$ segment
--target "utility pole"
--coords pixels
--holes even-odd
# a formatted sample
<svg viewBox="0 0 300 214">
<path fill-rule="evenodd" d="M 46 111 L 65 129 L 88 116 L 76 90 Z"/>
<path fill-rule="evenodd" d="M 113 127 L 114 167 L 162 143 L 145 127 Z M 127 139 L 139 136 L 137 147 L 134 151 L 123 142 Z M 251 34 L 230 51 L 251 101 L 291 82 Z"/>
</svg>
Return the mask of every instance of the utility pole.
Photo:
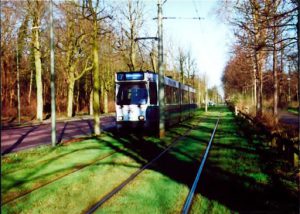
<svg viewBox="0 0 300 214">
<path fill-rule="evenodd" d="M 206 83 L 205 84 L 205 112 L 209 111 L 208 110 L 208 91 Z"/>
<path fill-rule="evenodd" d="M 53 22 L 53 2 L 54 1 L 50 0 L 50 65 L 51 81 L 50 86 L 51 84 L 51 138 L 52 146 L 55 147 L 56 143 L 56 112 L 55 93 L 55 79 L 54 60 L 54 41 Z"/>
<path fill-rule="evenodd" d="M 205 95 L 204 93 L 205 104 L 205 112 L 209 111 L 208 110 L 208 92 L 207 81 L 207 77 L 205 73 L 204 80 L 204 84 L 205 90 L 204 88 L 205 92 L 204 91 Z"/>
<path fill-rule="evenodd" d="M 19 57 L 18 42 L 18 35 L 17 33 L 16 46 L 16 53 L 17 57 L 16 55 L 17 69 L 17 106 L 18 104 L 17 108 L 18 124 L 20 124 L 20 84 L 19 69 Z"/>
<path fill-rule="evenodd" d="M 163 36 L 162 11 L 162 5 L 161 0 L 158 0 L 158 48 L 158 79 L 159 103 L 159 137 L 162 138 L 165 136 L 165 112 L 164 93 L 164 80 L 163 61 Z"/>
</svg>

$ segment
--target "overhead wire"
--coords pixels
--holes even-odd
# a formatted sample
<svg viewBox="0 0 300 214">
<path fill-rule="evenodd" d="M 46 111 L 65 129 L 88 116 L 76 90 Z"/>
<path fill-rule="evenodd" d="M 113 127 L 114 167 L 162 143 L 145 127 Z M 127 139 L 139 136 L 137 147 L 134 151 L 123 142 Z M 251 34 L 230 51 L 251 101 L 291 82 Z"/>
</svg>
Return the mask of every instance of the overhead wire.
<svg viewBox="0 0 300 214">
<path fill-rule="evenodd" d="M 195 0 L 193 0 L 193 4 L 196 12 L 197 17 L 199 20 L 200 21 L 202 19 L 204 19 L 200 17 L 199 12 L 197 6 L 197 4 Z"/>
</svg>

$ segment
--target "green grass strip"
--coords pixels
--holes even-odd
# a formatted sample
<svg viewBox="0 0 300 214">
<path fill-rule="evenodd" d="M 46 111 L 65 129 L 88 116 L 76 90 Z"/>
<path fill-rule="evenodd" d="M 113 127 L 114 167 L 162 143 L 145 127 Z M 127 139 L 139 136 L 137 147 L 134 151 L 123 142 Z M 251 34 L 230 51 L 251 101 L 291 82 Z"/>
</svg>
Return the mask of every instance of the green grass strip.
<svg viewBox="0 0 300 214">
<path fill-rule="evenodd" d="M 273 212 L 296 213 L 297 209 L 297 196 L 296 192 L 292 191 L 283 183 L 277 179 L 281 176 L 276 175 L 274 161 L 280 157 L 275 155 L 272 150 L 266 146 L 268 142 L 264 142 L 262 138 L 258 139 L 255 130 L 248 124 L 244 121 L 235 118 L 233 114 L 225 108 L 221 110 L 221 118 L 218 130 L 208 158 L 207 163 L 204 169 L 202 178 L 200 180 L 198 188 L 198 193 L 194 199 L 191 213 L 210 213 L 253 212 L 268 213 Z"/>
<path fill-rule="evenodd" d="M 198 115 L 192 120 L 185 121 L 184 127 L 193 128 L 195 129 L 182 139 L 165 155 L 150 167 L 152 169 L 147 169 L 137 177 L 122 190 L 100 207 L 96 213 L 180 213 L 183 206 L 191 185 L 199 163 L 208 142 L 216 120 L 213 118 L 208 119 L 206 115 Z M 167 134 L 174 132 L 174 130 L 172 129 L 167 132 Z M 202 121 L 200 125 L 198 121 Z M 210 113 L 207 114 L 211 117 Z"/>
</svg>

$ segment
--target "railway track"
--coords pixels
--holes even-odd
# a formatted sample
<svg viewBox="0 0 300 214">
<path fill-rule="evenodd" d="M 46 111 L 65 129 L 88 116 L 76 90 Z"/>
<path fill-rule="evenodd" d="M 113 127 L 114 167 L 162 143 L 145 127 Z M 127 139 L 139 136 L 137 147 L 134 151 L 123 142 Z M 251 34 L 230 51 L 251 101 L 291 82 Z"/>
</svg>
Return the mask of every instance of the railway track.
<svg viewBox="0 0 300 214">
<path fill-rule="evenodd" d="M 102 161 L 108 158 L 117 153 L 118 153 L 118 151 L 114 151 L 114 152 L 109 153 L 98 158 L 89 163 L 80 165 L 75 167 L 72 171 L 57 177 L 54 179 L 44 183 L 42 183 L 35 188 L 23 192 L 16 197 L 3 199 L 2 203 L 1 201 L 1 206 L 16 200 L 25 196 L 33 192 L 53 183 L 66 177 L 70 175 L 78 172 L 90 166 L 92 166 L 100 161 Z M 21 185 L 24 183 L 16 183 L 18 184 L 13 186 L 16 187 Z"/>
<path fill-rule="evenodd" d="M 28 164 L 24 165 L 28 168 L 33 168 L 40 165 L 41 164 L 53 161 L 58 158 L 56 157 L 52 157 L 54 158 L 48 158 L 41 160 L 36 161 L 35 163 Z M 19 168 L 21 169 L 4 170 L 4 172 L 1 172 L 1 176 L 5 173 L 6 175 L 9 174 L 15 173 L 21 171 L 25 169 L 23 168 Z M 78 138 L 77 137 L 76 142 L 85 140 L 86 139 L 88 138 L 86 137 L 80 137 L 82 138 Z M 67 141 L 65 141 L 64 144 L 67 144 L 71 142 L 75 142 L 75 140 L 73 139 Z M 62 155 L 66 155 L 68 154 L 64 154 Z"/>
<path fill-rule="evenodd" d="M 25 196 L 46 186 L 51 184 L 64 178 L 80 171 L 88 167 L 93 165 L 98 164 L 99 161 L 103 161 L 108 158 L 119 152 L 123 149 L 125 149 L 125 147 L 121 147 L 115 151 L 105 155 L 103 155 L 89 163 L 80 165 L 77 165 L 74 169 L 67 173 L 57 177 L 47 182 L 41 183 L 36 187 L 26 191 L 24 191 L 16 196 L 17 197 L 10 197 L 6 198 L 1 202 L 1 206 L 5 205 L 16 200 Z M 28 167 L 33 167 L 38 166 L 38 165 L 49 161 L 54 160 L 54 158 L 50 158 L 40 161 L 37 162 L 39 163 L 32 164 Z M 9 170 L 4 174 L 7 175 L 12 174 L 22 170 L 24 169 L 18 169 L 16 170 Z M 14 188 L 22 185 L 23 183 L 24 182 L 20 182 L 13 186 Z M 64 142 L 67 143 L 69 142 Z M 2 172 L 1 175 L 2 177 Z"/>
<path fill-rule="evenodd" d="M 146 158 L 151 161 L 149 161 L 143 164 L 143 166 L 136 171 L 132 173 L 129 177 L 116 187 L 103 197 L 96 203 L 89 207 L 86 213 L 92 213 L 95 211 L 111 198 L 114 196 L 126 186 L 130 183 L 140 174 L 147 169 L 152 168 L 152 165 L 160 159 L 171 150 L 176 150 L 175 145 L 176 145 L 190 134 L 191 131 L 196 130 L 195 128 L 201 123 L 197 122 L 197 124 L 192 126 L 188 126 L 188 130 L 186 130 L 184 134 L 176 138 L 170 143 L 161 147 L 161 151 L 152 158 Z M 46 186 L 51 184 L 64 178 L 87 168 L 94 165 L 121 151 L 116 150 L 116 151 L 109 153 L 98 158 L 88 163 L 78 165 L 70 171 L 51 180 L 47 182 L 43 182 L 39 184 L 34 188 L 20 192 L 20 194 L 9 197 L 2 201 L 2 206 L 15 201 L 30 194 L 31 193 L 36 191 Z M 13 187 L 21 186 L 24 182 L 16 183 Z M 198 165 L 200 162 L 200 160 L 194 159 L 194 160 Z M 121 150 L 127 147 L 118 148 Z M 214 133 L 216 129 L 215 126 Z"/>
<path fill-rule="evenodd" d="M 210 150 L 213 139 L 214 139 L 215 133 L 217 129 L 219 122 L 219 117 L 216 123 L 213 131 L 211 135 L 210 141 L 209 141 L 203 157 L 198 170 L 192 186 L 189 193 L 187 197 L 183 208 L 182 211 L 183 214 L 187 214 L 189 211 L 191 206 L 195 191 L 197 187 L 202 171 L 207 158 L 208 154 Z"/>
<path fill-rule="evenodd" d="M 124 181 L 103 197 L 97 202 L 90 207 L 85 213 L 89 214 L 93 213 L 99 208 L 106 202 L 114 196 L 126 186 L 133 181 L 136 177 L 147 169 L 164 155 L 168 152 L 173 149 L 173 148 L 176 144 L 187 136 L 191 131 L 195 129 L 196 126 L 194 126 L 187 131 L 186 131 L 184 135 L 177 138 L 170 144 L 164 150 L 158 154 L 151 160 L 142 167 L 133 173 Z M 183 208 L 182 209 L 182 213 L 187 213 L 191 204 L 195 190 L 201 174 L 203 168 L 214 137 L 219 121 L 219 119 L 218 119 L 211 135 L 211 137 L 205 152 L 204 157 L 203 157 L 198 171 L 192 187 L 190 192 L 186 200 L 186 202 Z"/>
</svg>

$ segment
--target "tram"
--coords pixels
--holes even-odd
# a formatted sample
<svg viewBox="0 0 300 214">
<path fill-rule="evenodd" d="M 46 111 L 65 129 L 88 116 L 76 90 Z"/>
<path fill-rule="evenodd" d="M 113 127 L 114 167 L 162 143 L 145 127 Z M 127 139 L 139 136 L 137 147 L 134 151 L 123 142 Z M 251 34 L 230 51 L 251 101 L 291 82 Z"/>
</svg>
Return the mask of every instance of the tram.
<svg viewBox="0 0 300 214">
<path fill-rule="evenodd" d="M 150 71 L 137 71 L 135 72 L 117 72 L 115 75 L 115 98 L 116 114 L 117 128 L 128 127 L 137 127 L 158 128 L 159 118 L 158 86 L 158 74 Z M 164 76 L 165 112 L 165 118 L 166 126 L 172 125 L 187 118 L 193 114 L 193 110 L 197 108 L 195 97 L 195 89 L 187 85 L 185 85 L 169 77 Z"/>
</svg>

